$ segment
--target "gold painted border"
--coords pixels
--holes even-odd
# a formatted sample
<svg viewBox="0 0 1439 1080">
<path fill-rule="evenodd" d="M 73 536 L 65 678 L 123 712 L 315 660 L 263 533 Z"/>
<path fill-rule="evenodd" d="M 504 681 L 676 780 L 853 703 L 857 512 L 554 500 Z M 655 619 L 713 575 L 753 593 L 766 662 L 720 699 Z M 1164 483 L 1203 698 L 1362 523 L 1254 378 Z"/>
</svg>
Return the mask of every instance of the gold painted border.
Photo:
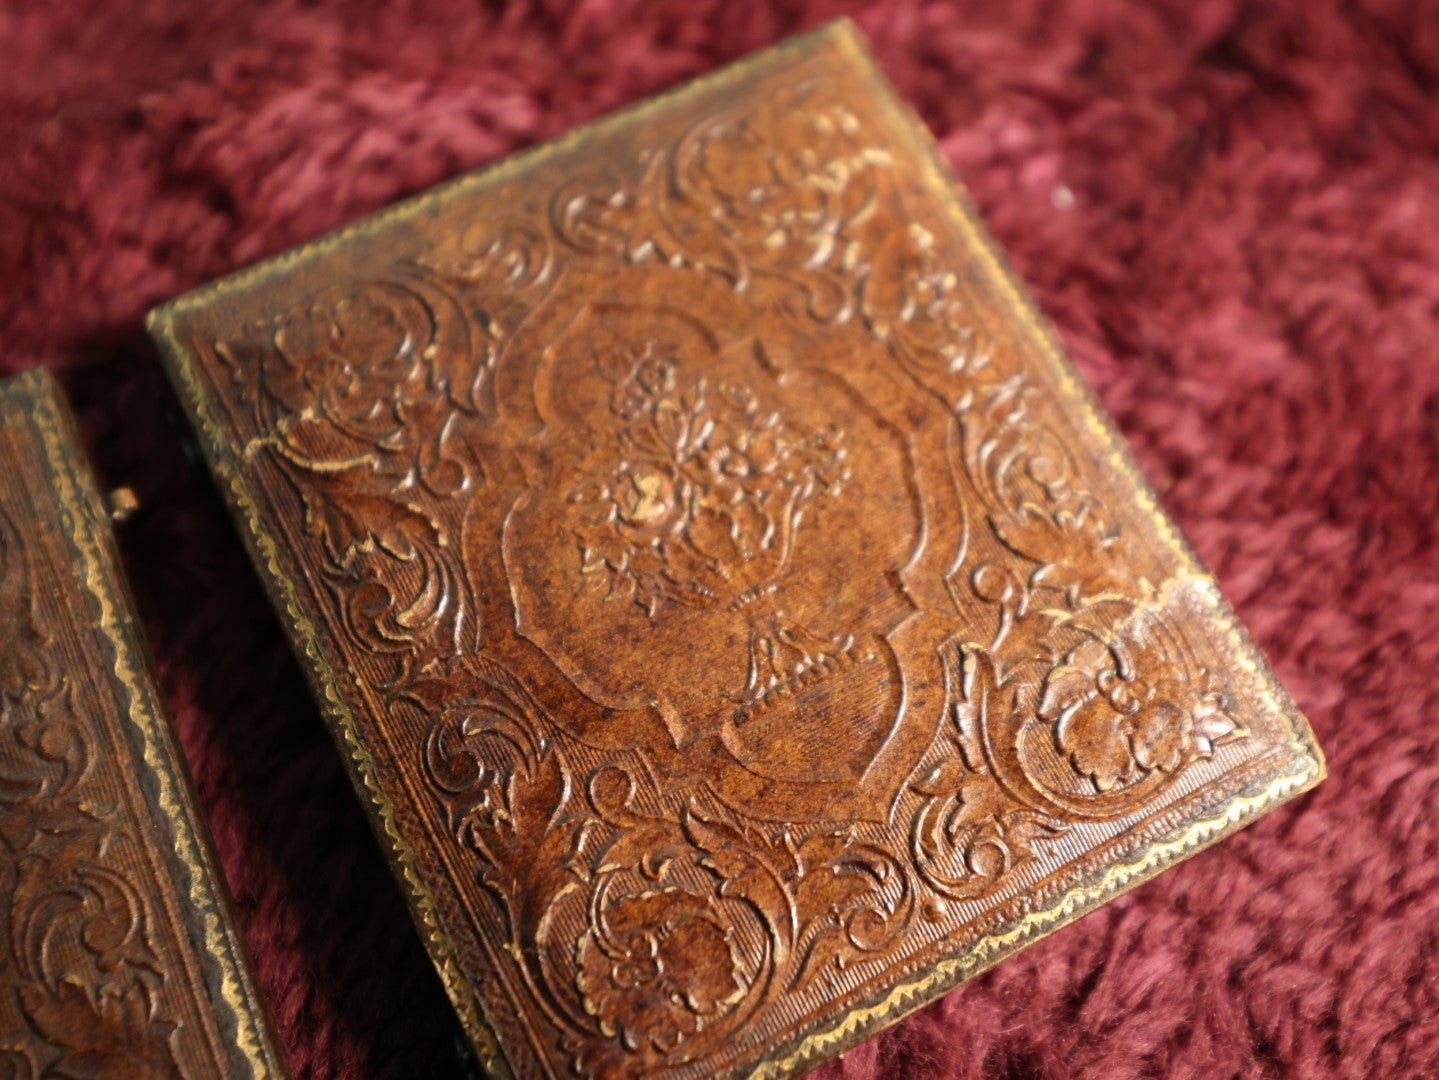
<svg viewBox="0 0 1439 1080">
<path fill-rule="evenodd" d="M 1276 777 L 1254 795 L 1233 797 L 1213 815 L 1192 822 L 1153 844 L 1137 859 L 1111 865 L 1095 879 L 1066 891 L 1050 907 L 1025 915 L 1005 929 L 981 937 L 965 950 L 937 963 L 927 975 L 894 987 L 875 1003 L 852 1010 L 835 1026 L 807 1035 L 789 1056 L 764 1062 L 746 1075 L 752 1080 L 781 1080 L 817 1063 L 816 1059 L 852 1047 L 873 1031 L 890 1024 L 929 1003 L 1013 953 L 1148 880 L 1169 867 L 1243 827 L 1271 808 L 1317 783 L 1318 775 L 1314 762 L 1300 758 L 1295 768 Z"/>
<path fill-rule="evenodd" d="M 379 781 L 373 757 L 362 741 L 352 710 L 344 700 L 333 670 L 321 651 L 315 627 L 302 610 L 295 585 L 281 566 L 277 544 L 264 527 L 259 509 L 243 480 L 240 467 L 212 410 L 196 369 L 175 335 L 173 324 L 162 309 L 152 312 L 146 321 L 161 347 L 178 390 L 203 445 L 212 474 L 225 496 L 250 554 L 258 569 L 340 751 L 348 758 L 350 778 L 409 901 L 412 917 L 462 1024 L 488 1073 L 502 1080 L 512 1080 L 513 1074 L 494 1030 L 480 1012 L 477 993 L 458 963 L 456 946 L 440 922 L 436 900 L 418 870 L 416 854 L 399 830 L 394 803 Z"/>
<path fill-rule="evenodd" d="M 114 540 L 96 486 L 80 451 L 72 417 L 56 381 L 40 369 L 0 381 L 0 401 L 15 403 L 28 412 L 24 419 L 41 440 L 65 536 L 78 556 L 85 588 L 99 605 L 100 615 L 95 627 L 114 650 L 113 671 L 129 702 L 124 714 L 142 738 L 143 756 L 161 813 L 170 824 L 173 844 L 188 878 L 188 912 L 201 923 L 203 949 L 220 971 L 219 995 L 233 1016 L 235 1045 L 258 1080 L 287 1076 L 265 1019 L 266 1014 L 250 975 L 240 958 L 243 945 L 231 921 L 228 901 L 217 886 L 221 878 L 214 855 L 201 832 L 200 819 L 187 778 L 180 774 L 179 748 L 152 681 L 149 664 L 137 647 L 137 622 L 114 555 Z"/>
<path fill-rule="evenodd" d="M 919 978 L 893 987 L 878 1000 L 848 1012 L 830 1027 L 813 1023 L 788 1054 L 730 1072 L 757 1080 L 776 1080 L 796 1074 L 918 1008 L 1032 940 L 1041 937 L 1245 825 L 1264 812 L 1318 783 L 1326 775 L 1322 756 L 1305 721 L 1245 633 L 1213 581 L 1165 513 L 1114 426 L 1065 357 L 1055 331 L 1041 315 L 981 224 L 931 137 L 886 81 L 851 21 L 842 18 L 592 122 L 558 138 L 400 202 L 365 219 L 213 282 L 153 310 L 146 320 L 205 449 L 210 468 L 223 489 L 320 700 L 322 711 L 353 764 L 352 777 L 410 896 L 417 923 L 448 992 L 488 1071 L 501 1077 L 514 1076 L 494 1030 L 481 1014 L 474 986 L 458 966 L 454 943 L 440 925 L 434 898 L 417 873 L 415 853 L 398 831 L 393 803 L 379 785 L 373 762 L 320 648 L 315 628 L 300 608 L 295 587 L 280 565 L 276 543 L 266 530 L 190 354 L 178 337 L 176 317 L 319 257 L 354 238 L 380 232 L 390 224 L 434 210 L 462 194 L 486 187 L 715 87 L 731 85 L 756 70 L 833 46 L 883 105 L 924 172 L 927 187 L 953 219 L 1003 295 L 1014 318 L 1024 326 L 1090 431 L 1109 452 L 1109 462 L 1128 482 L 1141 511 L 1150 517 L 1159 536 L 1189 570 L 1179 575 L 1199 588 L 1236 661 L 1259 685 L 1264 706 L 1289 721 L 1296 753 L 1289 766 L 1252 794 L 1232 797 L 1213 814 L 1193 821 L 1148 846 L 1140 857 L 1111 865 L 1095 879 L 1066 891 L 1051 905 L 981 937 Z"/>
<path fill-rule="evenodd" d="M 981 221 L 968 193 L 950 168 L 933 136 L 909 107 L 896 94 L 856 30 L 848 22 L 836 42 L 843 55 L 858 68 L 868 88 L 881 103 L 922 168 L 926 185 L 963 234 L 967 246 L 982 260 L 988 279 L 998 288 L 1016 322 L 1025 327 L 1061 389 L 1077 409 L 1086 429 L 1108 451 L 1107 464 L 1123 477 L 1140 507 L 1168 548 L 1185 567 L 1176 578 L 1198 586 L 1212 608 L 1212 614 L 1235 654 L 1235 659 L 1261 686 L 1264 705 L 1288 721 L 1298 749 L 1318 764 L 1317 784 L 1326 774 L 1324 760 L 1310 728 L 1286 690 L 1278 682 L 1200 559 L 1163 508 L 1123 437 L 1089 385 L 1083 381 L 1067 357 L 1057 331 L 1038 308 L 1023 283 Z"/>
</svg>

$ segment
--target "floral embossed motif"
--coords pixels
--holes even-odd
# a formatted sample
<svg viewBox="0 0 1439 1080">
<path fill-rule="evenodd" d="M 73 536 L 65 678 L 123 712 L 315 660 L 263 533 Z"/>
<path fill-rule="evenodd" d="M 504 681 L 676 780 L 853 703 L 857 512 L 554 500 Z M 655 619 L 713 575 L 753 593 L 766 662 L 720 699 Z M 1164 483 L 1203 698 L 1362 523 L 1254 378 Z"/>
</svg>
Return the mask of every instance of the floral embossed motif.
<svg viewBox="0 0 1439 1080">
<path fill-rule="evenodd" d="M 742 384 L 698 378 L 679 384 L 674 360 L 645 345 L 636 357 L 619 359 L 628 369 L 615 384 L 611 408 L 626 424 L 616 435 L 618 458 L 610 473 L 576 488 L 568 497 L 582 516 L 574 531 L 581 550 L 581 570 L 610 596 L 628 596 L 653 616 L 665 602 L 701 606 L 717 603 L 749 604 L 785 569 L 806 504 L 839 496 L 848 477 L 842 430 L 805 431 L 786 422 L 778 412 L 764 412 L 754 394 Z"/>
<path fill-rule="evenodd" d="M 324 625 L 329 594 L 304 602 L 367 693 L 345 695 L 363 732 L 427 731 L 422 762 L 430 829 L 412 832 L 461 896 L 455 936 L 502 959 L 504 979 L 477 967 L 480 995 L 550 1053 L 544 1068 L 606 1077 L 737 1071 L 756 1044 L 778 1045 L 855 993 L 892 989 L 900 966 L 975 924 L 1103 866 L 1093 837 L 1151 824 L 1251 750 L 1226 753 L 1188 787 L 1173 780 L 1247 732 L 1194 611 L 1181 568 L 1136 522 L 1128 479 L 1095 459 L 1105 446 L 1075 425 L 1072 395 L 1053 380 L 979 252 L 883 141 L 875 102 L 832 80 L 784 75 L 754 98 L 717 96 L 668 126 L 640 127 L 443 204 L 409 259 L 367 268 L 410 332 L 350 338 L 343 306 L 309 357 L 342 346 L 400 368 L 353 441 L 331 381 L 314 380 L 309 402 L 271 411 L 285 477 L 302 490 L 315 541 L 298 562 L 349 601 L 343 628 Z M 432 445 L 463 465 L 465 485 L 434 483 L 416 449 Z M 371 675 L 376 644 L 399 660 L 392 679 Z M 484 410 L 456 389 L 484 383 Z M 440 633 L 463 616 L 479 634 Z M 303 438 L 322 415 L 324 442 Z"/>
<path fill-rule="evenodd" d="M 942 447 L 948 417 L 931 407 L 919 416 L 926 432 L 908 435 L 867 400 L 845 369 L 815 354 L 793 357 L 755 339 L 725 338 L 686 311 L 651 305 L 597 304 L 573 319 L 539 364 L 533 388 L 540 417 L 561 416 L 523 446 L 527 484 L 506 517 L 503 550 L 519 630 L 607 717 L 586 729 L 599 740 L 645 723 L 666 771 L 692 768 L 668 756 L 675 750 L 703 759 L 734 803 L 783 821 L 827 816 L 843 805 L 877 820 L 902 779 L 885 768 L 890 757 L 916 761 L 932 738 L 943 683 L 937 644 L 947 630 L 941 589 L 909 591 L 905 582 L 951 565 L 961 536 L 957 513 L 926 513 L 948 482 L 943 461 L 917 477 L 914 448 L 921 439 Z M 855 783 L 868 772 L 884 781 L 868 786 Z M 822 799 L 814 785 L 832 785 Z"/>
<path fill-rule="evenodd" d="M 1075 647 L 1045 679 L 1038 715 L 1055 724 L 1055 741 L 1073 767 L 1102 794 L 1152 772 L 1173 773 L 1196 760 L 1211 755 L 1216 745 L 1247 734 L 1226 709 L 1223 698 L 1206 671 L 1197 673 L 1198 683 L 1152 648 L 1117 640 L 1108 644 L 1092 638 Z"/>
<path fill-rule="evenodd" d="M 694 1035 L 711 1019 L 726 1012 L 743 996 L 731 927 L 715 912 L 713 901 L 674 887 L 629 895 L 600 910 L 591 928 L 581 936 L 576 946 L 577 984 L 587 1011 L 598 1019 L 602 1032 L 633 1052 L 667 1054 Z"/>
<path fill-rule="evenodd" d="M 529 721 L 546 723 L 518 683 L 490 664 L 477 665 L 464 699 L 436 713 L 426 744 L 430 768 L 447 793 L 451 830 L 481 860 L 481 879 L 501 906 L 509 951 L 536 989 L 537 1001 L 563 1030 L 577 1072 L 609 1078 L 646 1075 L 709 1056 L 777 995 L 841 977 L 853 965 L 884 954 L 900 937 L 914 915 L 915 897 L 910 878 L 894 854 L 863 839 L 854 828 L 772 829 L 737 823 L 730 813 L 689 796 L 664 800 L 643 772 L 616 763 L 591 770 L 583 783 L 555 746 L 531 740 Z M 509 886 L 523 872 L 530 886 L 520 895 Z"/>
<path fill-rule="evenodd" d="M 310 305 L 290 311 L 274 328 L 274 346 L 260 370 L 265 392 L 294 416 L 308 411 L 350 431 L 399 420 L 394 411 L 418 395 L 415 382 L 424 378 L 422 351 L 427 342 L 419 337 L 407 310 L 418 302 L 399 289 L 371 288 L 338 298 L 333 305 Z"/>
<path fill-rule="evenodd" d="M 451 236 L 423 259 L 401 264 L 382 279 L 356 281 L 326 289 L 215 344 L 215 355 L 237 384 L 263 434 L 246 445 L 244 455 L 270 457 L 302 503 L 304 532 L 322 542 L 331 590 L 341 606 L 347 633 L 364 647 L 386 654 L 398 665 L 397 679 L 420 651 L 429 657 L 474 647 L 480 630 L 442 510 L 487 483 L 487 443 L 458 436 L 465 421 L 494 419 L 493 375 L 530 300 L 549 283 L 551 262 L 545 237 L 523 226 L 481 223 Z M 477 293 L 486 297 L 484 314 L 476 319 L 465 306 Z"/>
<path fill-rule="evenodd" d="M 104 766 L 92 720 L 77 709 L 77 691 L 39 611 L 32 566 L 16 525 L 0 505 L 0 707 L 0 884 L 7 901 L 4 955 L 0 959 L 16 1009 L 0 1011 L 0 1063 L 21 1076 L 92 1077 L 129 1076 L 160 1080 L 183 1076 L 171 1038 L 179 1025 L 169 1018 L 175 1000 L 164 973 L 171 958 L 158 955 L 152 917 L 135 874 L 134 859 L 143 858 L 117 807 L 114 779 L 97 773 Z"/>
</svg>

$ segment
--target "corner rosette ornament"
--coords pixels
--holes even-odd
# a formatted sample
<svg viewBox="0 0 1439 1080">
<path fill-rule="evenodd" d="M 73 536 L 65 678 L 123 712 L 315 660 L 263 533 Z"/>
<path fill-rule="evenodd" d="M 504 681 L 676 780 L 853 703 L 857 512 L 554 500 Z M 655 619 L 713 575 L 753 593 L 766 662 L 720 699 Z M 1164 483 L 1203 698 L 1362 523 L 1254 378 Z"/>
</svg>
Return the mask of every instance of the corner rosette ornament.
<svg viewBox="0 0 1439 1080">
<path fill-rule="evenodd" d="M 809 100 L 813 84 L 799 84 L 749 115 L 722 114 L 696 126 L 678 146 L 673 167 L 674 185 L 699 208 L 706 209 L 718 227 L 744 250 L 770 255 L 790 244 L 803 245 L 815 266 L 832 254 L 839 255 L 836 235 L 873 203 L 877 192 L 876 170 L 891 163 L 888 153 L 867 143 L 860 119 L 843 106 L 821 106 Z"/>
<path fill-rule="evenodd" d="M 1195 761 L 1211 756 L 1218 745 L 1247 735 L 1227 709 L 1224 698 L 1205 668 L 1187 672 L 1152 646 L 1130 644 L 1119 637 L 1107 643 L 1091 637 L 1070 651 L 1045 679 L 1038 715 L 1054 725 L 1055 743 L 1071 767 L 1101 794 L 1125 787 L 1155 773 L 1174 774 Z"/>
<path fill-rule="evenodd" d="M 576 984 L 587 1012 L 596 1018 L 605 1036 L 618 1040 L 626 1051 L 646 1057 L 666 1058 L 711 1023 L 729 1013 L 743 997 L 739 963 L 728 926 L 708 899 L 678 887 L 665 887 L 627 896 L 599 910 L 597 918 L 576 944 Z"/>
<path fill-rule="evenodd" d="M 291 311 L 274 331 L 275 350 L 267 356 L 261 371 L 268 391 L 293 414 L 310 407 L 336 422 L 364 423 L 392 401 L 420 369 L 419 351 L 396 301 L 371 289 L 340 298 L 332 306 L 315 305 Z"/>
<path fill-rule="evenodd" d="M 253 324 L 245 337 L 215 343 L 215 352 L 236 380 L 249 385 L 262 437 L 252 441 L 246 452 L 269 445 L 292 465 L 308 471 L 352 473 L 363 464 L 389 479 L 445 499 L 464 489 L 473 469 L 456 455 L 450 430 L 459 412 L 476 413 L 475 382 L 486 374 L 465 318 L 453 309 L 454 301 L 436 284 L 417 276 L 412 279 L 360 281 L 328 289 L 270 320 Z"/>
</svg>

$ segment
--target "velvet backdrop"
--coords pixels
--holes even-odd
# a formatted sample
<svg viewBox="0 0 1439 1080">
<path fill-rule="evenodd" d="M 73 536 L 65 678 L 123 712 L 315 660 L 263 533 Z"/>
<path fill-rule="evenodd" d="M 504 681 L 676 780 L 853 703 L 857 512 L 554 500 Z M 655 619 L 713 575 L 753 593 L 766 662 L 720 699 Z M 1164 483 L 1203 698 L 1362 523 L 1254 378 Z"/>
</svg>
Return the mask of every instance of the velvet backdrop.
<svg viewBox="0 0 1439 1080">
<path fill-rule="evenodd" d="M 50 366 L 72 393 L 103 477 L 135 487 L 145 507 L 123 530 L 123 547 L 163 680 L 285 1047 L 300 1078 L 457 1076 L 457 1028 L 221 504 L 188 446 L 140 318 L 152 303 L 841 11 L 857 18 L 902 94 L 919 108 L 1178 519 L 1314 724 L 1333 773 L 1323 789 L 1002 965 L 828 1068 L 827 1077 L 1407 1076 L 1439 1070 L 1439 816 L 1435 816 L 1439 719 L 1439 344 L 1439 8 L 1403 0 L 943 3 L 536 0 L 505 5 L 456 0 L 247 4 L 226 0 L 4 0 L 0 15 L 0 370 Z"/>
</svg>

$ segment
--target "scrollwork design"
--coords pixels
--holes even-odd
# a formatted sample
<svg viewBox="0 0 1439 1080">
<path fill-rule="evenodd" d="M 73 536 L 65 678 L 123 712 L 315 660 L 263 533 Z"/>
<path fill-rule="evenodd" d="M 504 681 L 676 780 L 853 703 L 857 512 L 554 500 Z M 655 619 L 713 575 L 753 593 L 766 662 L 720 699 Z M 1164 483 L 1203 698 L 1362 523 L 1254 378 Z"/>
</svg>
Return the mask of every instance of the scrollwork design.
<svg viewBox="0 0 1439 1080">
<path fill-rule="evenodd" d="M 447 797 L 455 836 L 481 861 L 482 877 L 506 920 L 509 943 L 535 1001 L 558 1026 L 586 1068 L 599 1074 L 671 1060 L 710 1039 L 712 1025 L 732 1013 L 745 995 L 728 904 L 675 874 L 675 859 L 685 845 L 676 823 L 644 815 L 633 808 L 635 778 L 622 768 L 601 769 L 579 790 L 564 751 L 543 732 L 536 704 L 516 680 L 495 665 L 481 660 L 464 675 L 468 691 L 435 710 L 426 742 L 427 770 Z M 412 690 L 411 704 L 428 706 L 424 684 Z"/>
<path fill-rule="evenodd" d="M 40 809 L 72 792 L 88 770 L 90 756 L 74 710 L 73 687 L 46 656 L 52 641 L 39 627 L 26 556 L 15 524 L 0 508 L 0 626 L 7 627 L 3 662 L 0 666 L 0 733 L 8 752 L 0 753 L 0 808 L 17 811 L 0 815 L 0 838 L 16 851 L 27 849 L 37 831 L 46 824 Z"/>
<path fill-rule="evenodd" d="M 181 1076 L 169 1039 L 177 1025 L 163 1016 L 159 1003 L 162 979 L 159 962 L 150 943 L 144 899 L 124 875 L 100 865 L 59 865 L 34 857 L 21 862 L 11 912 L 11 935 L 22 981 L 17 989 L 25 1016 L 42 1039 L 64 1048 L 58 1058 L 49 1064 L 47 1075 L 72 1076 L 130 1075 L 149 1078 Z"/>
<path fill-rule="evenodd" d="M 453 415 L 473 402 L 473 378 L 449 371 L 470 349 L 464 333 L 445 329 L 461 320 L 439 318 L 440 293 L 413 282 L 369 282 L 319 297 L 257 327 L 245 339 L 217 344 L 216 351 L 238 380 L 249 380 L 249 397 L 266 434 L 249 445 L 246 456 L 266 454 L 302 502 L 304 531 L 322 544 L 330 587 L 336 592 L 343 622 L 358 643 L 403 661 L 415 645 L 454 647 L 464 639 L 463 606 L 456 602 L 458 572 L 448 551 L 449 538 L 430 506 L 472 486 L 475 466 L 453 437 Z"/>
<path fill-rule="evenodd" d="M 964 442 L 966 475 L 987 510 L 991 532 L 1013 558 L 981 567 L 974 572 L 976 591 L 982 600 L 997 603 L 1009 618 L 1017 614 L 1013 601 L 1036 590 L 1046 590 L 1074 609 L 1112 598 L 1131 605 L 1146 600 L 1149 586 L 1137 577 L 1127 556 L 1127 541 L 1104 508 L 1102 500 L 1077 479 L 1083 475 L 1068 441 L 1042 416 L 1041 394 L 1018 373 L 973 385 L 957 402 L 956 417 Z M 1003 597 L 1001 579 L 1025 570 L 1028 578 Z"/>
<path fill-rule="evenodd" d="M 992 649 L 973 644 L 962 647 L 951 707 L 951 724 L 942 737 L 942 756 L 922 770 L 910 787 L 921 798 L 910 825 L 910 851 L 916 870 L 929 888 L 949 900 L 971 900 L 991 894 L 1010 874 L 1068 831 L 1075 819 L 1103 819 L 1131 812 L 1149 803 L 1188 766 L 1212 756 L 1218 747 L 1246 736 L 1216 678 L 1196 660 L 1179 630 L 1160 612 L 1142 606 L 1103 635 L 1058 611 L 1022 615 L 1019 632 L 1003 631 L 1007 648 Z M 1016 654 L 1017 642 L 1028 642 L 1036 651 Z M 1029 622 L 1042 623 L 1047 634 L 1041 638 Z"/>
<path fill-rule="evenodd" d="M 956 745 L 910 785 L 921 798 L 911 830 L 911 855 L 922 880 L 948 899 L 985 895 L 1044 842 L 1063 832 L 1065 812 L 1102 817 L 1131 810 L 1152 798 L 1183 769 L 1246 733 L 1227 711 L 1221 683 L 1196 661 L 1156 603 L 1154 586 L 1135 571 L 1123 533 L 1084 478 L 1091 471 L 1046 413 L 1050 400 L 1000 346 L 965 269 L 944 264 L 936 237 L 920 224 L 876 233 L 866 226 L 873 206 L 901 198 L 889 183 L 885 155 L 869 153 L 858 117 L 793 109 L 789 98 L 696 124 L 669 152 L 650 151 L 639 183 L 591 201 L 563 189 L 561 235 L 577 247 L 721 273 L 735 289 L 765 303 L 761 282 L 781 260 L 813 297 L 833 283 L 845 299 L 809 316 L 822 323 L 847 310 L 855 297 L 866 329 L 913 379 L 948 410 L 958 431 L 963 480 L 988 518 L 989 542 L 977 542 L 949 585 L 959 609 L 993 613 L 991 640 L 964 647 L 964 693 L 952 707 L 995 739 L 988 761 L 976 742 L 967 756 Z M 1063 794 L 1047 779 L 1056 767 L 1069 770 Z M 791 126 L 812 123 L 805 138 L 794 138 Z M 1129 627 L 1130 643 L 1112 633 L 1115 626 Z M 804 147 L 774 156 L 769 146 Z"/>
<path fill-rule="evenodd" d="M 897 360 L 929 387 L 962 386 L 961 382 L 984 377 L 996 361 L 997 346 L 981 306 L 974 301 L 956 268 L 944 264 L 937 253 L 935 235 L 916 222 L 906 228 L 893 230 L 867 245 L 874 250 L 870 263 L 856 269 L 862 316 L 871 335 L 891 349 Z"/>
<path fill-rule="evenodd" d="M 574 177 L 559 188 L 551 200 L 550 221 L 557 236 L 577 251 L 616 257 L 634 265 L 649 261 L 718 275 L 739 293 L 766 294 L 791 315 L 828 322 L 844 322 L 854 313 L 850 279 L 863 254 L 850 230 L 873 212 L 880 186 L 876 171 L 890 163 L 889 153 L 866 142 L 858 117 L 843 106 L 818 102 L 814 82 L 794 84 L 757 108 L 721 111 L 696 123 L 666 150 L 645 150 L 637 163 L 642 177 L 636 182 L 620 170 Z"/>
<path fill-rule="evenodd" d="M 996 615 L 991 639 L 966 647 L 963 695 L 957 707 L 983 738 L 995 775 L 1021 803 L 1052 814 L 1100 817 L 1131 811 L 1153 797 L 1187 766 L 1213 754 L 1216 746 L 1248 734 L 1230 713 L 1220 680 L 1198 661 L 1153 585 L 1135 572 L 1122 534 L 1105 511 L 1101 498 L 1083 485 L 1071 447 L 1045 421 L 1040 395 L 1018 373 L 974 386 L 958 403 L 957 418 L 964 441 L 965 474 L 987 510 L 994 545 L 968 568 L 968 586 Z"/>
<path fill-rule="evenodd" d="M 246 447 L 246 456 L 266 455 L 300 500 L 305 532 L 322 545 L 327 578 L 346 631 L 361 647 L 395 660 L 395 684 L 434 657 L 476 646 L 481 631 L 445 506 L 482 488 L 489 476 L 485 439 L 472 422 L 495 419 L 493 371 L 527 309 L 527 293 L 544 288 L 552 276 L 548 239 L 522 222 L 508 225 L 483 222 L 419 261 L 396 264 L 392 276 L 330 289 L 233 339 L 216 343 L 213 350 L 241 387 L 261 434 Z"/>
<path fill-rule="evenodd" d="M 325 293 L 217 351 L 247 385 L 261 435 L 252 445 L 294 488 L 308 534 L 323 552 L 343 631 L 368 654 L 392 655 L 397 667 L 382 700 L 424 733 L 422 769 L 454 842 L 464 847 L 527 993 L 583 1071 L 637 1076 L 702 1060 L 785 993 L 804 994 L 855 965 L 882 964 L 922 916 L 940 922 L 949 906 L 991 897 L 1083 820 L 1105 820 L 1149 806 L 1186 769 L 1244 735 L 1221 677 L 1203 666 L 1157 586 L 1132 567 L 1127 541 L 1044 387 L 1006 341 L 969 269 L 948 265 L 946 241 L 911 220 L 887 153 L 873 146 L 861 117 L 797 84 L 757 104 L 706 115 L 669 143 L 564 179 L 530 221 L 482 222 L 388 277 Z M 896 580 L 943 612 L 944 719 L 928 753 L 920 739 L 878 838 L 845 823 L 757 821 L 701 783 L 657 784 L 645 753 L 601 750 L 555 724 L 527 682 L 487 652 L 454 525 L 497 468 L 485 430 L 503 410 L 494 389 L 504 352 L 573 261 L 587 271 L 702 275 L 709 293 L 742 298 L 800 345 L 821 329 L 838 365 L 856 339 L 890 362 L 878 397 L 905 438 L 923 439 L 975 523 L 942 583 Z M 659 615 L 730 603 L 749 614 L 750 682 L 730 698 L 746 723 L 822 669 L 863 661 L 843 635 L 819 636 L 765 608 L 764 587 L 782 574 L 803 510 L 854 490 L 843 434 L 775 414 L 743 385 L 687 371 L 637 336 L 606 359 L 614 396 L 593 440 L 574 439 L 582 482 L 562 484 L 568 516 L 547 533 L 567 545 L 569 567 L 651 633 Z M 772 359 L 797 351 L 739 335 L 726 343 Z"/>
<path fill-rule="evenodd" d="M 8 1048 L 16 1075 L 180 1077 L 171 1037 L 177 1026 L 166 1013 L 164 969 L 154 947 L 147 904 L 122 853 L 137 844 L 115 819 L 118 809 L 111 786 L 92 782 L 93 735 L 76 705 L 73 685 L 55 660 L 56 643 L 41 619 L 30 564 L 13 520 L 0 507 L 0 623 L 8 633 L 0 662 L 0 837 L 11 853 L 0 865 L 8 902 L 6 932 L 11 987 L 19 1014 L 4 1019 L 30 1028 Z"/>
<path fill-rule="evenodd" d="M 902 863 L 884 847 L 860 839 L 851 828 L 765 831 L 717 809 L 701 811 L 694 795 L 664 801 L 641 772 L 617 763 L 594 768 L 580 784 L 557 737 L 535 735 L 549 730 L 536 702 L 503 670 L 484 662 L 469 673 L 471 691 L 435 709 L 426 743 L 427 770 L 448 797 L 455 836 L 482 861 L 483 879 L 505 914 L 510 944 L 535 1000 L 566 1034 L 580 1068 L 596 1075 L 643 1075 L 709 1054 L 775 997 L 886 951 L 913 918 L 916 893 Z"/>
<path fill-rule="evenodd" d="M 911 788 L 922 798 L 910 827 L 910 850 L 918 875 L 939 898 L 928 911 L 933 916 L 942 916 L 945 901 L 975 900 L 993 893 L 1015 869 L 1044 852 L 1046 843 L 1063 835 L 1069 828 L 1061 819 L 1013 803 L 979 758 L 970 759 L 951 747 L 951 752 L 916 779 Z"/>
<path fill-rule="evenodd" d="M 1060 621 L 1044 653 L 1006 664 L 984 648 L 972 647 L 965 653 L 966 679 L 956 713 L 967 741 L 969 761 L 981 756 L 1007 791 L 1024 805 L 1062 820 L 1068 817 L 1101 818 L 1127 813 L 1147 803 L 1191 764 L 1212 756 L 1220 745 L 1247 737 L 1217 679 L 1194 657 L 1182 634 L 1164 613 L 1142 607 L 1102 638 Z"/>
<path fill-rule="evenodd" d="M 637 182 L 615 179 L 585 196 L 579 178 L 557 193 L 553 218 L 558 235 L 580 251 L 722 273 L 737 292 L 754 291 L 772 267 L 802 268 L 808 282 L 835 281 L 844 296 L 856 298 L 864 326 L 921 388 L 943 403 L 959 433 L 963 482 L 985 511 L 992 544 L 977 543 L 949 586 L 959 609 L 989 612 L 996 621 L 987 648 L 1003 678 L 1037 669 L 1099 663 L 1093 647 L 1064 661 L 1083 639 L 1134 617 L 1154 601 L 1154 586 L 1135 572 L 1122 531 L 1083 478 L 1092 470 L 1074 459 L 1073 445 L 1045 414 L 1050 399 L 1000 347 L 964 268 L 945 265 L 936 236 L 919 224 L 878 232 L 867 227 L 876 206 L 893 203 L 907 219 L 885 155 L 868 152 L 863 122 L 851 113 L 797 108 L 810 91 L 802 82 L 769 102 L 716 115 L 692 127 L 668 150 L 646 150 Z M 1134 748 L 1134 766 L 1120 762 L 1118 749 L 1100 751 L 1080 736 L 1100 731 L 1096 708 L 1027 701 L 1026 708 L 1067 711 L 1051 718 L 1066 765 L 1108 790 L 1120 781 L 1115 768 L 1170 775 L 1200 757 L 1212 731 L 1227 739 L 1243 736 L 1237 727 L 1226 727 L 1211 675 L 1153 672 L 1157 683 L 1126 677 L 1126 653 L 1114 650 L 1108 688 L 1095 694 L 1138 717 L 1126 738 Z M 584 548 L 596 568 L 631 565 L 613 538 L 604 535 Z M 665 487 L 666 475 L 637 479 L 631 501 L 642 509 L 676 508 L 680 501 L 643 498 L 641 486 Z M 1184 706 L 1153 697 L 1178 682 L 1196 699 Z M 1163 669 L 1185 664 L 1188 654 L 1172 649 L 1147 661 Z M 1198 732 L 1189 750 L 1180 729 Z M 1147 700 L 1119 700 L 1133 688 Z M 1149 761 L 1174 767 L 1145 771 Z"/>
</svg>

